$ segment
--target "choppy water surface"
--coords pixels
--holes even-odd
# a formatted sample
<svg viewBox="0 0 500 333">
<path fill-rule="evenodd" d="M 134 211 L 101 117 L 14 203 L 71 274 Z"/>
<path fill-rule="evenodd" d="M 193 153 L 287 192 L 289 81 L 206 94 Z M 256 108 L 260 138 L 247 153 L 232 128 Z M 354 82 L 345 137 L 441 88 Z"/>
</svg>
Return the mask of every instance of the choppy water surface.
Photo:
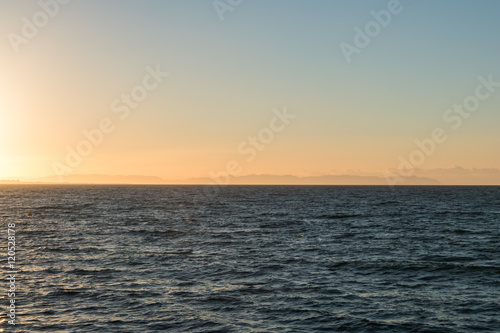
<svg viewBox="0 0 500 333">
<path fill-rule="evenodd" d="M 17 293 L 16 297 L 18 326 L 3 325 L 6 332 L 378 332 L 500 332 L 500 187 L 403 187 L 394 189 L 379 187 L 236 186 L 224 188 L 214 196 L 198 195 L 212 189 L 202 186 L 0 186 L 0 215 L 4 237 L 1 242 L 2 264 L 6 272 L 7 223 L 16 222 Z M 5 318 L 8 285 L 5 281 L 0 300 Z"/>
</svg>

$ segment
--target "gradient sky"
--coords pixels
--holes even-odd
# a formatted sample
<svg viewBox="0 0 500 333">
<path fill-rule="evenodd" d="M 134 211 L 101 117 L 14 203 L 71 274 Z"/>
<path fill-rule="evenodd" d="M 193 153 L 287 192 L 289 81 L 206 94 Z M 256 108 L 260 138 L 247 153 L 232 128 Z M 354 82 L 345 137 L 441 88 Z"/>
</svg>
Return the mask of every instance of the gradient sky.
<svg viewBox="0 0 500 333">
<path fill-rule="evenodd" d="M 437 126 L 445 129 L 450 138 L 418 167 L 425 169 L 468 168 L 500 168 L 500 134 L 500 88 L 454 132 L 443 120 L 444 111 L 474 93 L 479 77 L 491 75 L 500 83 L 499 1 L 429 0 L 401 0 L 402 12 L 392 16 L 392 20 L 348 65 L 339 45 L 343 42 L 353 44 L 355 26 L 363 27 L 373 18 L 369 12 L 386 9 L 389 1 L 271 0 L 245 0 L 221 21 L 211 1 L 193 0 L 160 1 L 98 0 L 73 0 L 61 8 L 37 34 L 15 52 L 8 37 L 10 32 L 21 35 L 24 17 L 30 18 L 42 9 L 37 1 L 2 1 L 0 5 L 0 30 L 4 36 L 0 41 L 0 178 L 53 176 L 53 161 L 64 163 L 68 147 L 74 147 L 84 139 L 81 131 L 97 127 L 102 118 L 110 118 L 116 127 L 72 172 L 81 173 L 153 175 L 169 179 L 204 177 L 225 167 L 229 160 L 241 161 L 242 174 L 291 174 L 300 176 L 330 174 L 379 174 L 398 167 L 400 155 L 407 156 L 416 148 L 414 140 L 428 138 Z M 171 74 L 123 121 L 112 110 L 112 102 L 141 83 L 148 67 L 157 67 Z M 267 126 L 274 115 L 273 109 L 284 109 L 298 116 L 250 162 L 236 150 L 241 143 Z"/>
</svg>

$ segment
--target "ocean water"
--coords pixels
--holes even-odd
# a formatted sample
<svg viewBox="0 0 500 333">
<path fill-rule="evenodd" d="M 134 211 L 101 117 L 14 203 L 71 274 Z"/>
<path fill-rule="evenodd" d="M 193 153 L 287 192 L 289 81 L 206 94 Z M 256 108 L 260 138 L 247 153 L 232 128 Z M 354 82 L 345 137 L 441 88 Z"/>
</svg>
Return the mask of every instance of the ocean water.
<svg viewBox="0 0 500 333">
<path fill-rule="evenodd" d="M 3 273 L 7 275 L 7 225 L 15 222 L 16 326 L 7 323 L 9 281 L 4 282 L 0 293 L 2 328 L 7 332 L 383 332 L 500 332 L 500 187 L 418 187 L 308 186 L 232 186 L 223 188 L 203 186 L 0 186 L 0 219 L 4 236 L 0 242 Z"/>
</svg>

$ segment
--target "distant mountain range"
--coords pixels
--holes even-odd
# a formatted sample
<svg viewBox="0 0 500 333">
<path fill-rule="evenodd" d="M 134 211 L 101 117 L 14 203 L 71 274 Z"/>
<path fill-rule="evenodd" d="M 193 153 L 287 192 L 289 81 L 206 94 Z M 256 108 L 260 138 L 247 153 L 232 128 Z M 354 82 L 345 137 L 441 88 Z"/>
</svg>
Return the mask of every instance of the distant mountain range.
<svg viewBox="0 0 500 333">
<path fill-rule="evenodd" d="M 465 168 L 456 166 L 451 168 L 420 169 L 416 168 L 412 177 L 399 177 L 397 185 L 487 185 L 500 186 L 500 169 L 494 168 Z M 55 176 L 27 179 L 12 177 L 0 180 L 0 184 L 54 183 L 85 184 L 185 184 L 189 185 L 200 184 L 214 184 L 218 181 L 223 183 L 226 179 L 215 180 L 207 177 L 193 178 L 182 180 L 171 180 L 153 176 L 125 175 L 81 174 L 74 174 L 59 179 Z M 290 175 L 253 174 L 245 176 L 229 178 L 229 184 L 236 185 L 254 185 L 258 184 L 265 185 L 388 185 L 387 179 L 380 175 L 362 175 L 358 174 L 330 175 L 301 177 Z M 398 170 L 392 170 L 389 174 L 396 177 Z"/>
<path fill-rule="evenodd" d="M 230 184 L 239 185 L 251 184 L 272 185 L 388 185 L 387 181 L 384 177 L 349 175 L 328 175 L 322 176 L 300 177 L 289 175 L 278 176 L 276 175 L 247 175 L 249 176 L 233 177 L 230 180 Z M 418 177 L 408 177 L 402 185 L 441 185 L 436 179 Z M 215 181 L 209 178 L 194 178 L 189 180 L 190 182 L 198 184 L 205 184 L 214 183 Z"/>
<path fill-rule="evenodd" d="M 300 177 L 289 175 L 249 175 L 238 177 L 231 177 L 229 181 L 229 185 L 388 185 L 387 181 L 384 177 L 349 175 L 331 175 L 307 177 Z M 80 174 L 75 174 L 64 177 L 60 180 L 55 176 L 37 178 L 32 180 L 14 181 L 13 180 L 0 182 L 5 184 L 28 183 L 58 183 L 81 184 L 182 184 L 190 185 L 201 184 L 216 184 L 215 180 L 208 178 L 192 178 L 184 180 L 166 180 L 162 178 L 153 176 L 120 175 Z M 422 177 L 407 177 L 402 185 L 441 185 L 436 179 Z"/>
<path fill-rule="evenodd" d="M 48 183 L 65 183 L 88 184 L 164 184 L 165 180 L 162 178 L 154 176 L 123 175 L 111 175 L 89 174 L 75 174 L 71 175 L 65 176 L 60 179 L 56 176 L 53 176 L 37 178 L 36 181 Z"/>
</svg>

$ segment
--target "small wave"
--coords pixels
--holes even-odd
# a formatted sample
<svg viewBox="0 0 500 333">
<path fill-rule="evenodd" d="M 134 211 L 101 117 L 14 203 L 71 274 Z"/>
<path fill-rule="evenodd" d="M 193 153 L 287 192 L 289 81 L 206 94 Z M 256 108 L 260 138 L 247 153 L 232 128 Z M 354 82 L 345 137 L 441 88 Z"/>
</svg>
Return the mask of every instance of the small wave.
<svg viewBox="0 0 500 333">
<path fill-rule="evenodd" d="M 481 211 L 482 212 L 460 212 L 460 215 L 465 215 L 476 216 L 480 216 L 485 215 L 485 213 Z"/>
<path fill-rule="evenodd" d="M 76 205 L 45 205 L 37 207 L 33 207 L 32 210 L 36 211 L 37 210 L 55 210 L 64 209 L 72 211 L 75 211 L 80 209 L 89 207 L 93 206 L 93 203 L 82 203 L 84 204 Z"/>
<path fill-rule="evenodd" d="M 109 275 L 107 274 L 119 272 L 121 271 L 114 269 L 85 269 L 78 268 L 65 272 L 68 273 L 78 275 L 89 275 L 93 276 L 95 275 L 104 274 Z"/>
<path fill-rule="evenodd" d="M 441 211 L 439 212 L 435 212 L 435 215 L 447 215 L 454 214 L 457 212 L 447 211 Z"/>
<path fill-rule="evenodd" d="M 36 210 L 51 210 L 60 209 L 67 208 L 63 206 L 41 206 L 39 207 L 35 207 L 31 209 Z"/>
<path fill-rule="evenodd" d="M 362 215 L 358 214 L 326 214 L 318 216 L 318 218 L 325 219 L 343 219 L 360 217 Z"/>
<path fill-rule="evenodd" d="M 462 229 L 443 229 L 442 232 L 447 233 L 464 234 L 474 233 L 473 231 Z"/>
<path fill-rule="evenodd" d="M 434 214 L 439 215 L 463 215 L 476 216 L 480 216 L 486 214 L 483 212 L 478 212 L 470 211 L 472 212 L 456 211 L 440 211 L 442 212 L 437 212 Z"/>
<path fill-rule="evenodd" d="M 131 233 L 150 234 L 172 234 L 183 233 L 180 231 L 171 229 L 163 230 L 149 230 L 141 229 L 139 230 L 132 230 L 128 232 Z"/>
<path fill-rule="evenodd" d="M 343 267 L 350 264 L 354 263 L 355 262 L 343 261 L 338 261 L 340 262 L 336 262 L 331 265 L 330 264 L 329 270 L 336 270 L 338 268 Z"/>
<path fill-rule="evenodd" d="M 188 250 L 184 251 L 170 252 L 165 252 L 162 254 L 170 256 L 171 255 L 188 255 L 193 254 L 193 250 Z"/>
<path fill-rule="evenodd" d="M 38 249 L 45 252 L 45 251 L 56 252 L 62 252 L 71 251 L 74 249 L 70 249 L 61 247 L 57 248 L 51 247 L 39 247 Z"/>
<path fill-rule="evenodd" d="M 210 296 L 200 300 L 201 302 L 210 303 L 220 303 L 226 305 L 237 305 L 241 303 L 241 301 L 239 298 L 228 296 Z"/>
<path fill-rule="evenodd" d="M 387 205 L 401 204 L 400 203 L 402 202 L 396 201 L 384 201 L 386 202 L 381 202 L 376 205 L 382 206 Z"/>
<path fill-rule="evenodd" d="M 46 296 L 75 296 L 81 294 L 82 292 L 81 290 L 65 289 L 61 289 L 50 293 Z"/>
<path fill-rule="evenodd" d="M 169 229 L 165 230 L 155 230 L 150 233 L 154 234 L 174 234 L 181 233 L 183 232 L 176 230 Z"/>
<path fill-rule="evenodd" d="M 261 216 L 265 216 L 280 217 L 285 217 L 290 215 L 289 213 L 281 212 L 263 212 L 259 215 Z"/>
</svg>

